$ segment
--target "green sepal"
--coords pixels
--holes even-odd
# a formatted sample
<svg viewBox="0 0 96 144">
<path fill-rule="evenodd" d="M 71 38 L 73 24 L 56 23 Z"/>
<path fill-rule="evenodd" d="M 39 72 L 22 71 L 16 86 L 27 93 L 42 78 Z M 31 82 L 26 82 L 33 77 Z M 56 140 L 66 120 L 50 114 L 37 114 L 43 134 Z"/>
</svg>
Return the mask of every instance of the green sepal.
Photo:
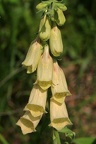
<svg viewBox="0 0 96 144">
<path fill-rule="evenodd" d="M 53 132 L 53 144 L 61 144 L 60 137 L 58 131 L 54 129 Z"/>
<path fill-rule="evenodd" d="M 66 11 L 67 9 L 68 8 L 64 5 L 66 4 L 59 3 L 55 3 L 55 6 L 63 11 Z"/>
<path fill-rule="evenodd" d="M 45 8 L 52 3 L 48 1 L 46 1 L 44 2 L 39 3 L 36 7 L 37 10 L 41 10 Z"/>
<path fill-rule="evenodd" d="M 58 132 L 63 133 L 64 133 L 66 137 L 74 138 L 75 137 L 75 133 L 68 128 L 66 127 L 63 128 L 63 129 Z"/>
</svg>

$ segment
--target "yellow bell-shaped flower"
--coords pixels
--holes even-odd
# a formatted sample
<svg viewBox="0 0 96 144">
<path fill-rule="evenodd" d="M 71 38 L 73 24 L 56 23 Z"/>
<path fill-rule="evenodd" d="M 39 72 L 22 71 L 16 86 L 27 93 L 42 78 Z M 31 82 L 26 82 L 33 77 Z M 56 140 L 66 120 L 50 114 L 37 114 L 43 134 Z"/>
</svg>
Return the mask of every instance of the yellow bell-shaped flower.
<svg viewBox="0 0 96 144">
<path fill-rule="evenodd" d="M 29 133 L 37 131 L 35 129 L 37 126 L 42 116 L 42 115 L 38 117 L 33 117 L 29 111 L 27 111 L 18 121 L 16 124 L 21 127 L 22 132 L 24 135 Z"/>
<path fill-rule="evenodd" d="M 37 67 L 39 60 L 43 50 L 43 48 L 39 41 L 38 37 L 34 42 L 32 42 L 30 46 L 27 54 L 25 59 L 22 63 L 23 66 L 27 67 L 27 73 L 31 73 L 35 71 Z"/>
<path fill-rule="evenodd" d="M 39 36 L 42 41 L 46 41 L 50 38 L 51 26 L 49 20 L 46 15 L 41 19 L 39 30 Z"/>
<path fill-rule="evenodd" d="M 25 107 L 24 110 L 27 111 L 31 111 L 29 112 L 33 115 L 31 116 L 37 117 L 41 115 L 45 112 L 46 101 L 47 97 L 47 91 L 46 90 L 42 90 L 38 85 L 35 85 L 32 90 L 30 95 L 28 103 Z"/>
<path fill-rule="evenodd" d="M 50 45 L 50 49 L 52 54 L 57 57 L 61 55 L 63 52 L 63 45 L 62 40 L 61 33 L 57 26 L 55 26 L 51 29 L 51 33 L 49 41 Z"/>
<path fill-rule="evenodd" d="M 71 125 L 72 124 L 69 118 L 68 119 L 68 115 L 65 103 L 61 104 L 63 105 L 58 105 L 58 103 L 55 103 L 57 102 L 51 99 L 50 104 L 50 118 L 51 122 L 49 126 L 51 126 L 58 130 L 60 130 L 66 126 L 67 125 Z"/>
<path fill-rule="evenodd" d="M 44 52 L 39 61 L 38 67 L 37 70 L 37 82 L 41 88 L 45 90 L 49 88 L 51 86 L 52 82 L 53 67 L 53 61 L 49 53 L 49 46 L 47 45 L 45 45 L 44 50 Z"/>
<path fill-rule="evenodd" d="M 59 104 L 62 104 L 65 98 L 65 96 L 67 96 L 71 95 L 68 89 L 66 79 L 62 69 L 60 68 L 57 62 L 58 61 L 54 61 L 53 66 L 53 71 L 52 84 L 51 88 L 52 94 L 52 99 L 56 100 Z"/>
</svg>

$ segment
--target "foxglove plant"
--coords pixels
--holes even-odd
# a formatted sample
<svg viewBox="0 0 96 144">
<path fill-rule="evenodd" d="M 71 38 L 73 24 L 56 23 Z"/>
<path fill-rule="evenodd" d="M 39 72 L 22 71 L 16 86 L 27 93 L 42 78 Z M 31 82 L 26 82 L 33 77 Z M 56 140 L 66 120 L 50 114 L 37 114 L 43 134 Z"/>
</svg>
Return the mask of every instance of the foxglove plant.
<svg viewBox="0 0 96 144">
<path fill-rule="evenodd" d="M 37 71 L 37 78 L 30 95 L 29 100 L 24 109 L 25 113 L 22 117 L 18 120 L 17 125 L 20 126 L 23 134 L 27 134 L 36 131 L 36 128 L 40 121 L 44 113 L 46 113 L 46 106 L 48 90 L 50 87 L 52 95 L 50 99 L 50 122 L 49 126 L 53 127 L 53 130 L 59 131 L 63 129 L 65 126 L 70 125 L 72 124 L 68 116 L 67 108 L 66 107 L 65 100 L 66 96 L 70 96 L 71 94 L 68 89 L 68 88 L 65 76 L 63 71 L 58 64 L 57 59 L 63 52 L 63 44 L 62 39 L 61 32 L 58 26 L 60 26 L 64 24 L 66 20 L 63 11 L 67 10 L 67 8 L 62 2 L 55 0 L 48 0 L 50 1 L 46 1 L 42 2 L 36 6 L 37 10 L 42 11 L 42 16 L 39 27 L 38 34 L 37 38 L 32 42 L 30 46 L 26 57 L 22 64 L 24 66 L 27 68 L 27 73 L 33 73 L 36 69 Z M 53 140 L 54 144 L 55 144 L 54 139 Z"/>
</svg>

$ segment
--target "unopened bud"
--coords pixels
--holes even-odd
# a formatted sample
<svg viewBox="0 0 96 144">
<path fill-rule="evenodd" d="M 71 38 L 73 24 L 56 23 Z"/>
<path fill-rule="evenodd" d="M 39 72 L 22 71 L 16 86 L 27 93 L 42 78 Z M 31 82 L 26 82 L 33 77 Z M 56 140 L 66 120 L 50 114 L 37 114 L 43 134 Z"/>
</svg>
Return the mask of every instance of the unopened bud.
<svg viewBox="0 0 96 144">
<path fill-rule="evenodd" d="M 50 49 L 52 54 L 57 57 L 61 55 L 63 51 L 63 45 L 62 40 L 61 33 L 57 26 L 54 26 L 51 31 L 50 40 L 49 39 L 50 45 Z"/>
<path fill-rule="evenodd" d="M 46 15 L 41 19 L 39 30 L 39 36 L 42 41 L 47 41 L 50 37 L 51 26 L 49 20 Z"/>
</svg>

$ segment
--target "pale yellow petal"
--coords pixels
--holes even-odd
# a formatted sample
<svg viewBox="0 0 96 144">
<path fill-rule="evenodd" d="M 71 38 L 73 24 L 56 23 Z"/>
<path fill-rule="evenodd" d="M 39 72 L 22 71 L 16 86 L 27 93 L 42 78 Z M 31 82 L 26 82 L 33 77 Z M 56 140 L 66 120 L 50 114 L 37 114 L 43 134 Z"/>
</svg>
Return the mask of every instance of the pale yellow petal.
<svg viewBox="0 0 96 144">
<path fill-rule="evenodd" d="M 45 112 L 46 101 L 47 97 L 47 93 L 46 89 L 45 91 L 41 89 L 38 85 L 35 85 L 32 90 L 30 95 L 28 103 L 25 108 L 24 110 L 26 111 L 29 110 L 34 117 L 38 117 L 39 116 L 43 113 Z"/>
<path fill-rule="evenodd" d="M 50 119 L 51 121 L 50 126 L 54 127 L 55 129 L 60 130 L 66 126 L 67 125 L 71 125 L 72 124 L 68 116 L 68 115 L 65 103 L 61 104 L 63 105 L 57 105 L 59 104 L 55 101 L 51 99 L 50 104 Z"/>
<path fill-rule="evenodd" d="M 32 123 L 28 120 L 26 119 L 20 118 L 20 120 L 18 120 L 17 125 L 21 127 L 22 133 L 25 134 L 33 132 L 33 128 L 34 128 Z"/>
<path fill-rule="evenodd" d="M 53 99 L 62 104 L 65 98 L 65 96 L 67 96 L 71 95 L 68 89 L 66 79 L 62 69 L 61 69 L 56 61 L 55 61 L 53 65 L 53 76 L 52 81 L 53 85 L 51 86 L 52 96 Z"/>
<path fill-rule="evenodd" d="M 37 126 L 42 116 L 42 115 L 36 118 L 33 117 L 30 112 L 27 111 L 18 121 L 16 124 L 21 127 L 22 132 L 23 134 L 27 134 L 33 132 L 37 131 L 35 129 Z"/>
<path fill-rule="evenodd" d="M 61 105 L 64 101 L 65 100 L 65 96 L 64 93 L 55 93 L 57 94 L 53 95 L 51 99 L 55 100 L 57 103 Z"/>
<path fill-rule="evenodd" d="M 50 38 L 51 26 L 49 20 L 46 15 L 41 19 L 40 23 L 39 32 L 39 36 L 42 41 L 46 41 Z"/>
<path fill-rule="evenodd" d="M 35 71 L 37 67 L 39 60 L 43 50 L 42 48 L 43 48 L 38 39 L 37 39 L 32 43 L 31 44 L 29 48 L 28 52 L 25 59 L 22 63 L 23 66 L 27 67 L 27 73 L 31 73 Z"/>
<path fill-rule="evenodd" d="M 63 52 L 63 45 L 62 40 L 61 33 L 57 26 L 55 26 L 51 29 L 51 33 L 49 41 L 50 45 L 50 49 L 52 54 L 57 57 L 61 55 Z"/>
<path fill-rule="evenodd" d="M 51 86 L 52 82 L 53 67 L 53 61 L 49 53 L 49 46 L 47 45 L 45 45 L 44 50 L 44 52 L 40 59 L 37 70 L 37 82 L 41 88 L 45 90 L 49 88 Z"/>
<path fill-rule="evenodd" d="M 52 81 L 51 80 L 49 81 L 39 81 L 38 79 L 38 83 L 40 87 L 44 90 L 46 90 L 52 85 Z"/>
</svg>

